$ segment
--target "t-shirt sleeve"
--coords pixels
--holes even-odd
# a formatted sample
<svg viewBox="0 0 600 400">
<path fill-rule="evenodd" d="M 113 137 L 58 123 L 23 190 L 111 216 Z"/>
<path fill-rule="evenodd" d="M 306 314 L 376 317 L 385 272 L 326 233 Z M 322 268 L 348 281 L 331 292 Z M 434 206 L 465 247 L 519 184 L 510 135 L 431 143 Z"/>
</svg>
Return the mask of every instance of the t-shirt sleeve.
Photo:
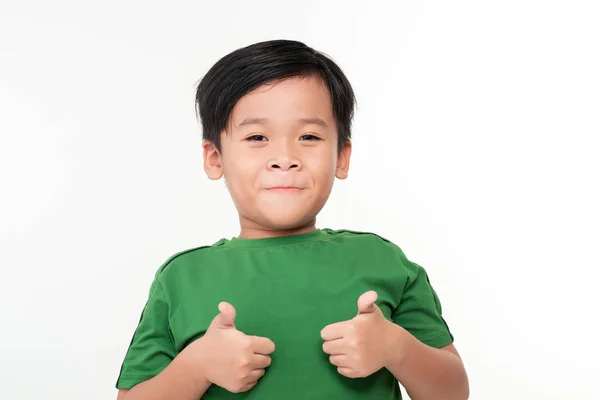
<svg viewBox="0 0 600 400">
<path fill-rule="evenodd" d="M 394 311 L 391 320 L 405 329 L 420 341 L 432 347 L 439 348 L 453 343 L 453 336 L 450 331 L 446 322 L 442 316 L 441 304 L 437 294 L 430 283 L 429 278 L 424 268 L 417 264 L 409 261 L 408 270 L 408 278 L 398 306 Z"/>
<path fill-rule="evenodd" d="M 139 322 L 123 362 L 116 385 L 117 389 L 128 389 L 157 375 L 175 358 L 176 353 L 169 327 L 168 305 L 161 285 L 157 277 L 152 284 L 147 302 L 144 308 Z"/>
</svg>

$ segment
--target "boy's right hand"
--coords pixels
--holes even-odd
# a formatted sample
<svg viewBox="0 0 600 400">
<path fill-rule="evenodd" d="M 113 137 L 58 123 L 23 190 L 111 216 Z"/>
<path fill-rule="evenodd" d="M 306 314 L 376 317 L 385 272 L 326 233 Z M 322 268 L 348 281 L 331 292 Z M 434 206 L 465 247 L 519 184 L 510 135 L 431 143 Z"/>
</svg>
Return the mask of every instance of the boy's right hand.
<svg viewBox="0 0 600 400">
<path fill-rule="evenodd" d="M 202 377 L 211 384 L 215 384 L 233 393 L 238 393 L 247 391 L 254 387 L 258 381 L 265 373 L 265 368 L 269 366 L 271 362 L 270 354 L 274 352 L 275 346 L 273 342 L 266 338 L 247 335 L 237 330 L 234 324 L 236 313 L 235 308 L 229 303 L 223 302 L 218 305 L 220 313 L 214 318 L 205 335 L 185 348 L 186 356 L 196 360 L 200 359 Z M 195 361 L 192 365 L 199 365 Z"/>
</svg>

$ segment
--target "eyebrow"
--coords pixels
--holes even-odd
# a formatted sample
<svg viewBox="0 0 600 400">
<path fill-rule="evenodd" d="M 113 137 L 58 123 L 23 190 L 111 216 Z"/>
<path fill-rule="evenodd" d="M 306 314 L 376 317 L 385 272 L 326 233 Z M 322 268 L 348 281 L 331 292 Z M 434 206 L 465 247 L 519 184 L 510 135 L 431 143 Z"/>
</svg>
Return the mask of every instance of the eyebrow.
<svg viewBox="0 0 600 400">
<path fill-rule="evenodd" d="M 317 125 L 327 129 L 329 125 L 323 120 L 315 117 L 316 118 L 300 118 L 295 121 L 302 125 Z M 246 118 L 236 126 L 239 127 L 249 125 L 267 125 L 271 120 L 267 118 Z"/>
</svg>

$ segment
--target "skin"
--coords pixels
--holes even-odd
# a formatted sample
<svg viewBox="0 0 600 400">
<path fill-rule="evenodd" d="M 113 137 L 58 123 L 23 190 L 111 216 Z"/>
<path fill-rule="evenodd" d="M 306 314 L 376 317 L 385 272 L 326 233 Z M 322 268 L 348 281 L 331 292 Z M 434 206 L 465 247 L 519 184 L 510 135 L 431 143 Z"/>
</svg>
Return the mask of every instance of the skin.
<svg viewBox="0 0 600 400">
<path fill-rule="evenodd" d="M 375 303 L 378 297 L 376 292 L 368 291 L 359 297 L 357 304 L 358 311 L 357 316 L 350 320 L 330 324 L 321 331 L 324 352 L 330 355 L 330 363 L 337 367 L 338 373 L 349 378 L 357 378 L 366 377 L 383 368 L 387 368 L 404 387 L 412 400 L 463 400 L 469 398 L 469 387 L 467 375 L 458 352 L 454 346 L 450 345 L 437 349 L 423 344 L 400 326 L 386 319 L 381 311 Z"/>
<path fill-rule="evenodd" d="M 220 386 L 233 393 L 240 393 L 252 389 L 264 374 L 271 362 L 271 355 L 275 349 L 275 344 L 267 338 L 247 335 L 235 328 L 236 309 L 231 304 L 223 302 L 219 304 L 218 313 L 202 338 L 196 340 L 189 345 L 158 375 L 129 389 L 119 389 L 118 400 L 133 400 L 137 399 L 152 400 L 198 400 L 214 384 Z"/>
<path fill-rule="evenodd" d="M 234 107 L 227 132 L 221 135 L 221 152 L 210 142 L 204 142 L 204 168 L 209 178 L 216 180 L 224 178 L 239 215 L 241 231 L 239 238 L 262 238 L 305 233 L 315 230 L 316 216 L 325 204 L 331 192 L 335 178 L 344 179 L 348 176 L 351 148 L 350 141 L 338 153 L 338 135 L 328 90 L 319 80 L 312 78 L 294 78 L 264 86 L 245 96 Z"/>
<path fill-rule="evenodd" d="M 328 90 L 317 78 L 292 78 L 262 86 L 240 99 L 233 109 L 227 129 L 221 135 L 221 150 L 208 140 L 203 143 L 204 169 L 209 179 L 218 180 L 224 178 L 239 215 L 241 239 L 265 238 L 306 233 L 316 230 L 316 218 L 330 195 L 335 179 L 347 179 L 351 154 L 351 144 L 349 140 L 338 152 L 338 134 Z M 426 346 L 401 327 L 387 320 L 375 304 L 378 295 L 370 290 L 358 298 L 358 315 L 351 320 L 332 323 L 322 330 L 323 350 L 341 375 L 351 378 L 365 377 L 383 368 L 389 369 L 405 388 L 413 400 L 462 400 L 468 398 L 469 391 L 466 373 L 456 348 L 452 345 L 437 349 Z M 267 370 L 275 344 L 266 338 L 250 337 L 234 328 L 235 310 L 231 304 L 221 302 L 218 314 L 205 335 L 184 349 L 161 374 L 128 390 L 119 390 L 119 400 L 152 399 L 199 399 L 212 383 L 234 392 L 250 391 Z"/>
</svg>

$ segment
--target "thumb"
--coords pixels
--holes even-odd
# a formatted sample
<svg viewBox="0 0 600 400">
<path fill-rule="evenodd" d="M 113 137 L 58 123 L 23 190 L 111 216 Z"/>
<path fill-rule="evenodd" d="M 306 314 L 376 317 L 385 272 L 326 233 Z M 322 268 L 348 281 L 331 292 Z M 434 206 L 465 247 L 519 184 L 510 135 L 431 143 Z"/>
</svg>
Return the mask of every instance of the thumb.
<svg viewBox="0 0 600 400">
<path fill-rule="evenodd" d="M 378 297 L 377 293 L 371 290 L 362 294 L 357 301 L 359 314 L 373 313 L 378 310 L 378 306 L 374 304 Z"/>
<path fill-rule="evenodd" d="M 236 315 L 236 311 L 234 307 L 230 304 L 226 302 L 221 302 L 218 306 L 220 313 L 214 318 L 213 323 L 219 328 L 235 328 L 234 323 Z"/>
</svg>

